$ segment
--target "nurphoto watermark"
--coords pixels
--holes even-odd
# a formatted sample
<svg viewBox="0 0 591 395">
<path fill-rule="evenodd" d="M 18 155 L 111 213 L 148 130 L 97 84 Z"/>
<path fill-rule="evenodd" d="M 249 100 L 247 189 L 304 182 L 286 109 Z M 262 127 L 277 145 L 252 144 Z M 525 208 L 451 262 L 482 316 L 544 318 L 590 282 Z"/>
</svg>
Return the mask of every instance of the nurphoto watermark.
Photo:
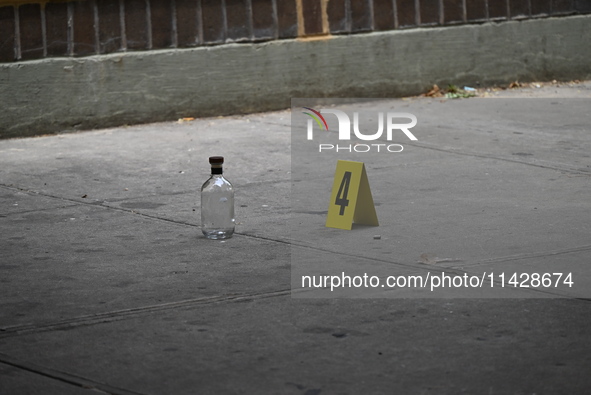
<svg viewBox="0 0 591 395">
<path fill-rule="evenodd" d="M 375 128 L 370 131 L 368 125 L 360 125 L 360 111 L 352 111 L 353 121 L 348 113 L 342 110 L 324 108 L 317 110 L 310 107 L 302 107 L 302 113 L 308 116 L 306 127 L 308 141 L 314 140 L 314 130 L 329 132 L 334 126 L 329 129 L 329 123 L 326 116 L 330 114 L 335 117 L 329 117 L 331 124 L 335 124 L 338 131 L 338 140 L 342 142 L 351 141 L 352 137 L 360 141 L 367 142 L 371 141 L 375 143 L 352 143 L 346 144 L 318 143 L 318 152 L 328 151 L 341 152 L 347 151 L 360 153 L 381 152 L 397 153 L 402 152 L 404 148 L 401 144 L 391 144 L 395 132 L 402 132 L 410 141 L 418 141 L 417 137 L 409 130 L 419 122 L 414 114 L 402 112 L 378 112 L 373 115 L 377 122 L 377 132 Z M 385 131 L 385 143 L 377 143 L 383 136 Z M 399 122 L 404 119 L 408 122 Z M 365 111 L 366 115 L 371 112 Z"/>
</svg>

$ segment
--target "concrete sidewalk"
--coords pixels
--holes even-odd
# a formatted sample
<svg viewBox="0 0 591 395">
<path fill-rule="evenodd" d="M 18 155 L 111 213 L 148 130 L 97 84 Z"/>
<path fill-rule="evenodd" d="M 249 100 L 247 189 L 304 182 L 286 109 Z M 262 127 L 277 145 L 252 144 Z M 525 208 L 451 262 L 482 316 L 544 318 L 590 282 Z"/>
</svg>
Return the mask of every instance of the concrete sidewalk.
<svg viewBox="0 0 591 395">
<path fill-rule="evenodd" d="M 293 212 L 290 195 L 292 180 L 290 111 L 129 127 L 0 142 L 0 394 L 395 394 L 585 394 L 591 387 L 591 286 L 591 276 L 586 268 L 591 260 L 591 134 L 590 126 L 591 82 L 492 92 L 480 98 L 449 100 L 438 98 L 391 99 L 387 105 L 418 115 L 417 141 L 405 145 L 405 155 L 367 167 L 382 227 L 348 232 L 323 228 L 324 208 L 311 199 L 306 212 Z M 516 264 L 530 271 L 572 270 L 577 292 L 507 293 L 506 298 L 388 298 L 378 294 L 363 298 L 292 298 L 291 254 L 334 258 L 335 253 L 351 264 L 361 261 L 414 273 L 426 270 L 513 270 Z M 205 240 L 199 229 L 199 187 L 209 175 L 209 155 L 226 156 L 225 174 L 236 187 L 237 234 L 227 241 Z M 310 194 L 322 196 L 330 192 L 330 170 Z M 348 249 L 336 251 L 336 238 L 346 238 Z M 293 227 L 294 215 L 302 220 L 302 227 Z"/>
</svg>

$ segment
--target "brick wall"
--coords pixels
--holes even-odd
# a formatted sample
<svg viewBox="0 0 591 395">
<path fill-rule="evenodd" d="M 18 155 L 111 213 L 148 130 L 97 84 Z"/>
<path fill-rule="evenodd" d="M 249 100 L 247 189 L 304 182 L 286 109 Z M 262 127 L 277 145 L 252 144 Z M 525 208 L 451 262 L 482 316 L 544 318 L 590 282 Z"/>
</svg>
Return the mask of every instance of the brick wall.
<svg viewBox="0 0 591 395">
<path fill-rule="evenodd" d="M 231 42 L 252 42 L 331 34 L 346 34 L 432 26 L 440 26 L 591 13 L 591 0 L 90 0 L 63 2 L 0 1 L 0 63 L 57 57 L 85 56 L 117 52 L 216 45 Z"/>
</svg>

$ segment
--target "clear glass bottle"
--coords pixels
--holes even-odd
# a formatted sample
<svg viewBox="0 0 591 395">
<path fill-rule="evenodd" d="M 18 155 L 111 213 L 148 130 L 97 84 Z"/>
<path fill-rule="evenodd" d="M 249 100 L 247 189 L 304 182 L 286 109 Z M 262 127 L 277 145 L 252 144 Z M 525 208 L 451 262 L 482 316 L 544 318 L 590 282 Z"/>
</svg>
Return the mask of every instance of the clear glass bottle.
<svg viewBox="0 0 591 395">
<path fill-rule="evenodd" d="M 234 206 L 234 190 L 230 182 L 223 177 L 223 168 L 224 158 L 220 156 L 213 156 L 208 159 L 211 165 L 211 177 L 205 182 L 201 188 L 201 219 L 202 231 L 205 236 L 210 239 L 224 239 L 232 237 L 235 229 Z"/>
</svg>

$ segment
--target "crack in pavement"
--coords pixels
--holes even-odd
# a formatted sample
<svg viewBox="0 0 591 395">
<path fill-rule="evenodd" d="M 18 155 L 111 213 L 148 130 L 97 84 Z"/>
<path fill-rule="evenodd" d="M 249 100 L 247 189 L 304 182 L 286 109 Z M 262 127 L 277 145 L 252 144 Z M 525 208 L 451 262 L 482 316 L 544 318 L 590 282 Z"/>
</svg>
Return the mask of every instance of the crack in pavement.
<svg viewBox="0 0 591 395">
<path fill-rule="evenodd" d="M 238 302 L 246 300 L 261 299 L 284 296 L 291 293 L 291 289 L 282 289 L 273 291 L 236 294 L 230 294 L 184 300 L 126 309 L 75 317 L 68 319 L 40 324 L 26 324 L 4 327 L 0 327 L 0 339 L 33 333 L 45 332 L 57 330 L 65 330 L 80 327 L 113 322 L 161 311 L 166 311 L 220 303 Z"/>
<path fill-rule="evenodd" d="M 527 162 L 501 156 L 483 153 L 456 150 L 448 147 L 438 147 L 423 143 L 415 143 L 405 143 L 418 148 L 428 149 L 441 152 L 454 154 L 464 156 L 476 157 L 477 158 L 492 159 L 512 163 L 553 170 L 568 173 L 580 175 L 591 176 L 591 168 L 589 171 L 568 167 L 561 167 L 556 164 L 546 165 L 538 163 Z M 562 165 L 570 166 L 571 165 L 563 164 Z"/>
<path fill-rule="evenodd" d="M 62 371 L 50 368 L 21 360 L 2 353 L 0 353 L 0 364 L 4 364 L 35 374 L 39 375 L 74 386 L 100 393 L 114 395 L 146 395 L 141 393 L 120 388 Z"/>
<path fill-rule="evenodd" d="M 591 245 L 585 245 L 587 246 L 582 246 L 562 249 L 552 250 L 541 252 L 536 252 L 519 254 L 502 257 L 498 257 L 481 260 L 470 264 L 463 264 L 460 266 L 453 266 L 450 268 L 457 268 L 474 267 L 487 264 L 491 264 L 502 263 L 511 261 L 528 259 L 559 255 L 585 251 L 591 250 Z"/>
</svg>

